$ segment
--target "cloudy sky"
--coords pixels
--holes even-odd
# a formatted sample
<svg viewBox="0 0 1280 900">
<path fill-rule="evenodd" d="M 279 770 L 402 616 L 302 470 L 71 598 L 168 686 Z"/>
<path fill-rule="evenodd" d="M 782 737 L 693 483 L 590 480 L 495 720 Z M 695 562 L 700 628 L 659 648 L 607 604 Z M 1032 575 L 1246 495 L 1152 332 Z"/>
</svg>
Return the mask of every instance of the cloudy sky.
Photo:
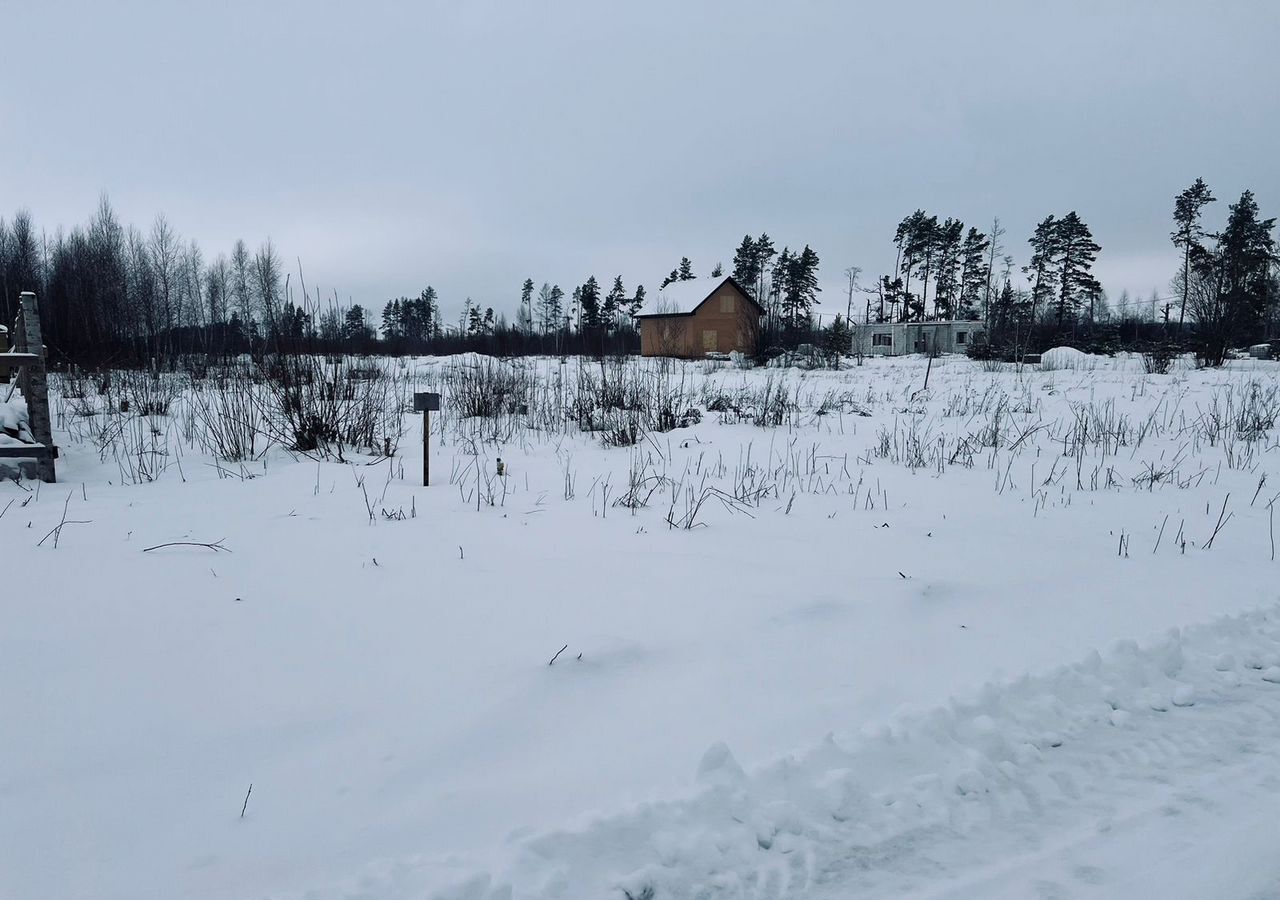
<svg viewBox="0 0 1280 900">
<path fill-rule="evenodd" d="M 769 231 L 779 246 L 811 244 L 822 259 L 824 311 L 845 307 L 843 268 L 862 265 L 867 283 L 893 266 L 892 231 L 916 207 L 983 226 L 999 215 L 1019 265 L 1034 221 L 1075 208 L 1103 247 L 1097 271 L 1110 294 L 1162 292 L 1176 261 L 1168 239 L 1173 194 L 1201 175 L 1224 201 L 1252 187 L 1266 215 L 1280 214 L 1280 78 L 1273 59 L 1280 42 L 1280 3 L 1270 0 L 935 2 L 523 2 L 89 3 L 0 0 L 5 46 L 0 77 L 0 216 L 26 206 L 45 229 L 84 221 L 105 190 L 124 219 L 145 227 L 159 210 L 212 257 L 241 236 L 254 246 L 268 235 L 289 261 L 301 256 L 308 283 L 370 305 L 435 284 L 451 310 L 467 295 L 510 314 L 525 276 L 570 287 L 593 275 L 653 286 L 686 254 L 703 275 L 719 260 L 728 264 L 743 233 Z"/>
</svg>

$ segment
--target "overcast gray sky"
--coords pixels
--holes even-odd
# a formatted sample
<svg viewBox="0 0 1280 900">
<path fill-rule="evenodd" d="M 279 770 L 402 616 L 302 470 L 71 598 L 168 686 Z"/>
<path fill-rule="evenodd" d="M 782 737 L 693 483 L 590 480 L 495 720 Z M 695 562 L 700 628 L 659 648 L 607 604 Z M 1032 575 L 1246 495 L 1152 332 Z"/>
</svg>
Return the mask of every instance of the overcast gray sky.
<svg viewBox="0 0 1280 900">
<path fill-rule="evenodd" d="M 253 246 L 269 236 L 288 261 L 301 256 L 309 283 L 369 305 L 434 284 L 450 312 L 468 295 L 511 315 L 525 276 L 570 288 L 590 275 L 653 287 L 687 253 L 701 275 L 730 257 L 744 233 L 770 232 L 778 246 L 811 244 L 822 258 L 823 311 L 844 309 L 843 268 L 860 264 L 868 284 L 893 265 L 893 227 L 917 206 L 985 228 L 998 214 L 1020 265 L 1034 221 L 1075 208 L 1103 247 L 1097 271 L 1109 293 L 1163 291 L 1176 263 L 1168 238 L 1173 195 L 1201 175 L 1222 201 L 1209 209 L 1213 224 L 1245 187 L 1253 188 L 1266 215 L 1280 214 L 1279 4 L 1274 0 L 1057 2 L 555 2 L 74 3 L 0 0 L 5 50 L 0 81 L 0 216 L 27 206 L 46 229 L 85 221 L 105 189 L 123 218 L 145 228 L 159 210 L 211 257 L 242 236 Z"/>
</svg>

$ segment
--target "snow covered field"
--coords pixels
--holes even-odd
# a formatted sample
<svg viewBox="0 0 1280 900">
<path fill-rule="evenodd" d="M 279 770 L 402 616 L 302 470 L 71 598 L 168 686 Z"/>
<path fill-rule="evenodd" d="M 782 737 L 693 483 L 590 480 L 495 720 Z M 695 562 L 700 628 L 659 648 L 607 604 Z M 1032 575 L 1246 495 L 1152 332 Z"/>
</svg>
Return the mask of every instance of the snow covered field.
<svg viewBox="0 0 1280 900">
<path fill-rule="evenodd" d="M 1051 371 L 986 368 L 959 358 L 926 359 L 876 359 L 838 373 L 634 361 L 623 368 L 547 359 L 507 366 L 477 359 L 386 362 L 392 393 L 440 389 L 447 408 L 432 421 L 433 487 L 422 488 L 420 418 L 406 412 L 398 455 L 321 461 L 258 443 L 249 462 L 218 462 L 203 443 L 200 392 L 175 377 L 167 415 L 105 414 L 118 400 L 67 381 L 55 401 L 60 484 L 0 483 L 4 629 L 0 633 L 0 897 L 160 898 L 997 897 L 1280 897 L 1273 822 L 1280 794 L 1280 608 L 1272 581 L 1280 382 L 1269 362 L 1147 376 L 1132 356 Z M 462 417 L 458 402 L 481 369 L 511 390 L 496 417 Z M 654 410 L 626 411 L 628 392 L 671 398 L 672 431 L 649 430 Z M 618 388 L 620 410 L 583 409 L 583 382 Z"/>
</svg>

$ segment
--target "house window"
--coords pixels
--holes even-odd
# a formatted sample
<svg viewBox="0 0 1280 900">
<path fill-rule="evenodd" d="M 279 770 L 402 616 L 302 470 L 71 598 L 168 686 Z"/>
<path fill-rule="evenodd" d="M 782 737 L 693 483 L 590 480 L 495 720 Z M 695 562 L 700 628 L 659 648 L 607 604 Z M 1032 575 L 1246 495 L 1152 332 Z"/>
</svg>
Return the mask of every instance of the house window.
<svg viewBox="0 0 1280 900">
<path fill-rule="evenodd" d="M 720 302 L 720 312 L 726 314 L 734 312 L 734 297 L 731 295 L 726 295 L 721 297 Z"/>
<path fill-rule="evenodd" d="M 702 333 L 702 343 L 704 351 L 713 351 L 717 350 L 717 330 L 704 330 Z"/>
<path fill-rule="evenodd" d="M 967 332 L 960 331 L 956 332 L 955 341 L 956 345 L 965 345 L 967 342 Z"/>
<path fill-rule="evenodd" d="M 873 333 L 872 343 L 873 347 L 892 347 L 892 333 Z"/>
</svg>

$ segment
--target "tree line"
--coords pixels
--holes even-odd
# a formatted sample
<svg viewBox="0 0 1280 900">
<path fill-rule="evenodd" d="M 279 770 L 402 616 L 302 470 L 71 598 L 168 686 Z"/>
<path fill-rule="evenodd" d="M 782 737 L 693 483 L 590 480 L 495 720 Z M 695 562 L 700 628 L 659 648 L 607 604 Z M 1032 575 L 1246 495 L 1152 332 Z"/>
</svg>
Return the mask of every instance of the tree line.
<svg viewBox="0 0 1280 900">
<path fill-rule="evenodd" d="M 269 239 L 252 250 L 243 240 L 209 259 L 195 241 L 183 239 L 161 214 L 146 232 L 121 222 L 104 195 L 87 224 L 49 234 L 37 229 L 28 211 L 0 221 L 0 323 L 13 321 L 19 291 L 39 293 L 44 329 L 54 358 L 86 365 L 151 363 L 189 353 L 236 354 L 255 351 L 445 353 L 473 350 L 494 353 L 634 353 L 640 348 L 634 317 L 651 300 L 642 284 L 628 290 L 621 275 L 603 283 L 593 275 L 567 292 L 554 282 L 522 281 L 514 320 L 467 297 L 457 320 L 445 320 L 435 287 L 385 301 L 379 317 L 374 309 L 309 292 L 299 265 L 296 281 Z M 818 254 L 808 245 L 778 249 L 769 234 L 745 235 L 733 252 L 731 274 L 763 310 L 761 351 L 810 343 L 844 346 L 853 322 L 910 322 L 963 319 L 983 322 L 987 339 L 977 352 L 1018 353 L 1063 343 L 1099 350 L 1141 336 L 1194 348 L 1207 364 L 1221 364 L 1231 348 L 1273 337 L 1280 314 L 1280 281 L 1272 218 L 1264 218 L 1251 191 L 1244 191 L 1217 232 L 1208 230 L 1203 218 L 1216 199 L 1203 179 L 1175 196 L 1171 238 L 1181 257 L 1168 298 L 1153 296 L 1146 316 L 1125 292 L 1114 309 L 1093 270 L 1101 248 L 1078 211 L 1045 216 L 1027 239 L 1027 262 L 1017 268 L 998 217 L 984 229 L 918 209 L 901 219 L 893 232 L 894 268 L 864 288 L 858 266 L 847 267 L 848 300 L 843 313 L 821 322 Z M 657 297 L 670 284 L 695 278 L 694 263 L 685 255 L 659 283 Z M 719 262 L 709 272 L 716 278 L 725 271 Z"/>
<path fill-rule="evenodd" d="M 1114 310 L 1093 270 L 1101 248 L 1078 211 L 1045 216 L 1027 239 L 1028 260 L 1019 270 L 1002 242 L 1005 232 L 997 217 L 987 233 L 951 217 L 943 219 L 919 209 L 904 218 L 894 231 L 895 262 L 893 272 L 881 276 L 873 288 L 866 289 L 865 322 L 912 322 L 955 319 L 982 321 L 987 339 L 970 352 L 1012 355 L 1063 344 L 1104 351 L 1126 344 L 1160 342 L 1176 349 L 1194 350 L 1205 365 L 1221 365 L 1231 348 L 1274 338 L 1280 319 L 1280 264 L 1274 238 L 1275 218 L 1262 217 L 1253 193 L 1246 189 L 1230 208 L 1223 229 L 1209 233 L 1202 224 L 1205 208 L 1217 201 L 1205 181 L 1198 179 L 1174 198 L 1172 242 L 1179 251 L 1182 265 L 1170 282 L 1172 297 L 1153 295 L 1148 309 L 1123 292 Z M 849 268 L 851 300 L 858 269 Z"/>
</svg>

